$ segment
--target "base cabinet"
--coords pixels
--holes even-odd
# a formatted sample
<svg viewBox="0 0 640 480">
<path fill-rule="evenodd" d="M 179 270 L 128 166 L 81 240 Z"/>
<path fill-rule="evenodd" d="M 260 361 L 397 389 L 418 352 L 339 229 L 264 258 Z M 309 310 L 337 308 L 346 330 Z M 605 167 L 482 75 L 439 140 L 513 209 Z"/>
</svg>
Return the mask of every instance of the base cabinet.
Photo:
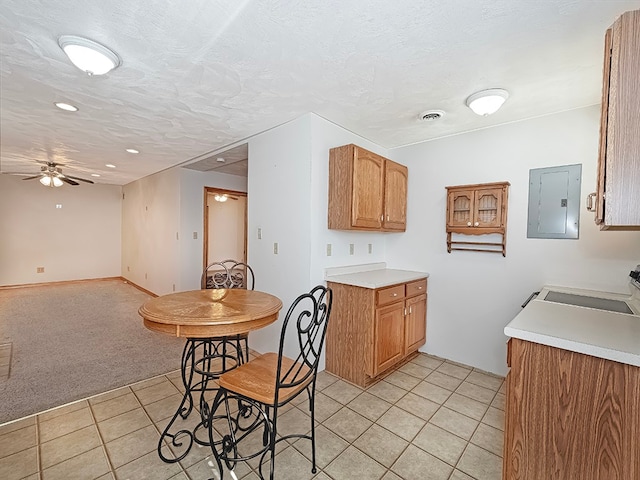
<svg viewBox="0 0 640 480">
<path fill-rule="evenodd" d="M 371 289 L 332 282 L 327 283 L 333 291 L 332 317 L 327 329 L 326 346 L 326 370 L 352 383 L 364 387 L 375 381 L 376 377 L 413 355 L 426 342 L 426 334 L 427 278 L 377 289 Z"/>
<path fill-rule="evenodd" d="M 531 479 L 627 480 L 640 478 L 640 367 L 620 363 L 513 338 L 510 342 L 508 353 L 511 368 L 507 376 L 505 439 L 503 461 L 503 480 Z"/>
</svg>

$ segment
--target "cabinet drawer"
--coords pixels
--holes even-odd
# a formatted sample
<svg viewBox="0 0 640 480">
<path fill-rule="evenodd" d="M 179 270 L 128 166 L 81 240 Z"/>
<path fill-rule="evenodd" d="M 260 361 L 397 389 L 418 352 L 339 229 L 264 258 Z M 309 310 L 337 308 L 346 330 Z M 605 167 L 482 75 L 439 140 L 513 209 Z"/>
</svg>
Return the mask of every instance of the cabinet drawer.
<svg viewBox="0 0 640 480">
<path fill-rule="evenodd" d="M 403 299 L 405 295 L 405 287 L 406 286 L 402 285 L 395 286 L 378 290 L 376 294 L 376 302 L 378 306 L 389 304 L 399 300 Z"/>
<path fill-rule="evenodd" d="M 409 283 L 406 286 L 406 297 L 410 297 L 421 294 L 426 293 L 427 289 L 427 278 Z"/>
</svg>

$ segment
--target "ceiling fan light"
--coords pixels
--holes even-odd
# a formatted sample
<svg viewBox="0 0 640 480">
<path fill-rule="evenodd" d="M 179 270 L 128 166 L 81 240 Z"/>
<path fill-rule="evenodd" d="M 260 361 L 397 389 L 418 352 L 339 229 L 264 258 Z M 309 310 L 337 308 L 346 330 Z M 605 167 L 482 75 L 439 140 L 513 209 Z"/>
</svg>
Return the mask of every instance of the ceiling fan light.
<svg viewBox="0 0 640 480">
<path fill-rule="evenodd" d="M 76 36 L 64 35 L 58 38 L 58 44 L 76 67 L 89 75 L 102 75 L 107 73 L 121 64 L 121 60 L 116 53 L 104 46 L 91 40 Z"/>
<path fill-rule="evenodd" d="M 503 89 L 488 89 L 473 94 L 466 99 L 466 104 L 475 114 L 482 116 L 487 116 L 493 114 L 502 106 L 509 96 L 509 93 Z"/>
<path fill-rule="evenodd" d="M 55 176 L 52 177 L 52 182 L 54 187 L 60 187 L 63 185 L 63 181 L 59 178 Z"/>
<path fill-rule="evenodd" d="M 228 200 L 228 196 L 225 194 L 215 194 L 214 197 L 215 200 L 219 202 L 225 202 Z"/>
<path fill-rule="evenodd" d="M 51 186 L 52 179 L 51 177 L 47 175 L 48 176 L 44 176 L 38 180 L 43 185 L 48 187 Z"/>
</svg>

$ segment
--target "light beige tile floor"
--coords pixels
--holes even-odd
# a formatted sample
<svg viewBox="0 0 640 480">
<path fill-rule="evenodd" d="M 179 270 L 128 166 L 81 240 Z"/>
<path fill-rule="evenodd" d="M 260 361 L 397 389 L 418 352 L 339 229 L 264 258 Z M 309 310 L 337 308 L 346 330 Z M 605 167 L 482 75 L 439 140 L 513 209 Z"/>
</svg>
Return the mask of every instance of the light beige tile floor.
<svg viewBox="0 0 640 480">
<path fill-rule="evenodd" d="M 311 449 L 309 440 L 283 442 L 276 457 L 276 479 L 359 480 L 463 480 L 497 480 L 501 479 L 504 418 L 504 379 L 423 353 L 367 389 L 358 388 L 325 372 L 319 374 L 316 399 L 317 475 L 311 474 Z M 158 438 L 181 400 L 182 384 L 178 371 L 0 426 L 0 478 L 5 480 L 106 479 L 200 480 L 219 477 L 209 448 L 196 445 L 181 462 L 170 464 L 160 461 L 157 450 Z M 301 398 L 281 414 L 278 431 L 282 433 L 311 429 L 307 402 Z M 255 461 L 237 465 L 234 471 L 236 478 L 250 480 L 258 479 Z M 197 424 L 198 412 L 194 412 L 182 425 L 188 427 Z M 169 457 L 173 447 L 165 445 L 162 452 Z M 234 478 L 227 471 L 224 478 Z"/>
</svg>

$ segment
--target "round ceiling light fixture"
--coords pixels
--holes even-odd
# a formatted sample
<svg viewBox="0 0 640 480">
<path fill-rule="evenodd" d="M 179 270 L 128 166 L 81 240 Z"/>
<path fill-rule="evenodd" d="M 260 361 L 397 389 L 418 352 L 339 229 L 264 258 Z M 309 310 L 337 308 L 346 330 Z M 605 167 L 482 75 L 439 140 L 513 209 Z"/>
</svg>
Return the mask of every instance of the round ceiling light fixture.
<svg viewBox="0 0 640 480">
<path fill-rule="evenodd" d="M 54 105 L 58 108 L 65 111 L 73 112 L 77 112 L 79 109 L 75 106 L 67 103 L 61 102 L 55 102 Z"/>
<path fill-rule="evenodd" d="M 423 121 L 430 122 L 436 121 L 441 119 L 445 114 L 445 112 L 441 110 L 428 110 L 423 112 L 419 115 L 419 119 Z"/>
<path fill-rule="evenodd" d="M 116 168 L 116 166 L 112 164 L 105 164 L 106 167 L 111 168 Z"/>
<path fill-rule="evenodd" d="M 138 154 L 140 153 L 139 150 L 131 148 L 127 148 L 126 151 L 127 152 L 133 154 Z"/>
<path fill-rule="evenodd" d="M 487 116 L 496 112 L 510 96 L 507 90 L 497 88 L 493 88 L 477 92 L 468 97 L 465 104 L 476 114 L 482 116 Z"/>
<path fill-rule="evenodd" d="M 58 44 L 76 67 L 89 75 L 102 75 L 107 73 L 117 67 L 121 64 L 121 60 L 117 54 L 108 48 L 94 41 L 81 37 L 70 35 L 64 35 L 58 38 Z"/>
</svg>

